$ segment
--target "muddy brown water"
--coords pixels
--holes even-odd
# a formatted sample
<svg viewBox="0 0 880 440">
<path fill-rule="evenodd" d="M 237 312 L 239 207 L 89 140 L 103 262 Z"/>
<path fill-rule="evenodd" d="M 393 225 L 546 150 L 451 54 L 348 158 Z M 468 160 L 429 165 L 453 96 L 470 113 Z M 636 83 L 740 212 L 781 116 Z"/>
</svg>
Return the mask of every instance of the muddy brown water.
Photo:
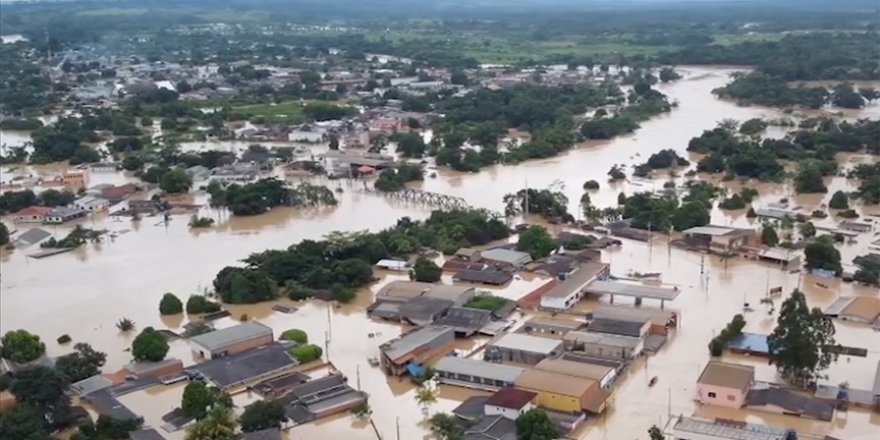
<svg viewBox="0 0 880 440">
<path fill-rule="evenodd" d="M 306 210 L 282 208 L 258 217 L 236 218 L 205 208 L 200 214 L 218 219 L 216 227 L 191 232 L 185 215 L 176 217 L 166 227 L 157 217 L 145 217 L 139 224 L 113 220 L 104 215 L 82 221 L 85 226 L 116 230 L 118 238 L 99 245 L 90 244 L 73 252 L 40 260 L 25 258 L 34 248 L 0 253 L 0 332 L 23 327 L 42 336 L 51 355 L 65 354 L 71 347 L 58 345 L 54 340 L 63 333 L 108 353 L 107 371 L 115 371 L 131 359 L 127 350 L 133 335 L 119 335 L 113 324 L 123 316 L 135 320 L 137 327 L 156 326 L 180 331 L 186 316 L 159 317 L 157 304 L 164 291 L 183 297 L 209 289 L 214 276 L 223 266 L 236 264 L 250 253 L 272 248 L 282 248 L 306 238 L 318 238 L 334 230 L 375 230 L 390 226 L 400 217 L 425 218 L 431 209 L 392 201 L 359 191 L 361 183 L 330 182 L 342 189 L 339 206 Z M 857 440 L 875 438 L 880 430 L 880 416 L 856 410 L 825 423 L 760 413 L 701 407 L 693 402 L 696 377 L 709 359 L 705 343 L 741 310 L 744 299 L 757 310 L 747 314 L 747 332 L 770 333 L 775 321 L 763 306 L 755 307 L 768 286 L 782 286 L 786 292 L 799 285 L 805 291 L 812 306 L 825 307 L 841 295 L 878 295 L 878 291 L 830 281 L 820 288 L 815 278 L 737 259 L 724 264 L 711 258 L 704 259 L 702 276 L 700 255 L 667 247 L 662 237 L 650 245 L 626 240 L 622 249 L 604 252 L 614 274 L 625 275 L 628 271 L 663 272 L 663 281 L 679 285 L 683 293 L 668 306 L 682 311 L 682 327 L 657 355 L 638 362 L 619 384 L 612 409 L 572 434 L 575 439 L 643 439 L 650 424 L 665 424 L 667 413 L 731 418 L 791 427 Z M 609 141 L 587 143 L 559 157 L 511 166 L 490 167 L 476 174 L 442 171 L 415 187 L 465 198 L 471 205 L 501 212 L 503 195 L 523 187 L 560 189 L 568 195 L 574 213 L 584 180 L 602 181 L 602 188 L 590 194 L 595 205 L 614 205 L 618 193 L 660 189 L 669 176 L 661 172 L 652 180 L 632 180 L 613 185 L 605 184 L 607 170 L 614 164 L 638 165 L 659 149 L 672 148 L 685 155 L 688 140 L 721 120 L 787 116 L 774 109 L 739 106 L 713 98 L 710 90 L 726 83 L 730 68 L 685 68 L 686 79 L 657 87 L 680 103 L 672 113 L 648 121 L 634 134 Z M 243 313 L 280 331 L 290 328 L 304 328 L 312 341 L 327 346 L 329 360 L 372 397 L 373 419 L 383 439 L 402 439 L 420 439 L 429 436 L 412 384 L 385 376 L 367 361 L 378 353 L 378 345 L 404 330 L 397 325 L 369 320 L 363 310 L 383 283 L 404 277 L 398 274 L 383 274 L 383 280 L 360 293 L 354 303 L 338 307 L 319 301 L 296 303 L 278 301 L 298 308 L 292 315 L 273 312 L 270 304 L 230 307 L 233 316 L 220 321 L 217 326 L 233 325 Z M 839 343 L 870 349 L 867 358 L 843 357 L 828 371 L 830 383 L 849 381 L 852 387 L 870 388 L 880 355 L 880 335 L 863 326 L 837 323 Z M 835 189 L 852 190 L 855 183 L 839 177 L 828 178 L 829 194 L 794 196 L 789 186 L 732 181 L 723 183 L 733 191 L 744 185 L 760 189 L 756 207 L 788 196 L 808 213 L 827 200 Z M 363 421 L 344 415 L 293 429 L 289 438 L 376 439 L 373 430 Z M 182 386 L 125 395 L 123 402 L 146 416 L 148 425 L 160 426 L 159 417 L 179 402 Z M 429 406 L 428 413 L 450 410 L 475 391 L 442 386 L 436 403 Z M 713 211 L 712 223 L 743 226 L 755 223 L 741 211 Z M 525 277 L 497 294 L 516 299 L 541 283 L 540 279 Z M 864 233 L 855 243 L 841 246 L 845 261 L 864 252 L 875 237 Z M 756 366 L 759 380 L 774 380 L 776 371 L 764 361 L 740 357 L 730 359 Z M 124 173 L 92 173 L 92 183 L 118 183 L 132 179 Z M 169 355 L 193 362 L 185 341 L 174 341 Z M 849 117 L 879 117 L 880 109 L 874 105 Z M 847 164 L 876 160 L 865 155 L 849 155 L 840 157 Z M 52 175 L 59 167 L 27 168 L 27 173 Z M 476 349 L 483 340 L 459 342 L 463 353 Z M 235 396 L 239 406 L 252 401 L 254 396 Z M 48 227 L 61 236 L 72 226 Z M 12 145 L 12 134 L 3 132 L 1 141 Z M 197 193 L 191 200 L 203 204 L 208 197 Z M 648 388 L 647 381 L 658 375 L 659 385 Z M 816 226 L 834 226 L 834 219 L 825 219 Z M 578 308 L 586 310 L 598 304 L 594 300 Z M 877 207 L 864 213 L 879 214 Z M 182 432 L 168 438 L 182 438 Z"/>
</svg>

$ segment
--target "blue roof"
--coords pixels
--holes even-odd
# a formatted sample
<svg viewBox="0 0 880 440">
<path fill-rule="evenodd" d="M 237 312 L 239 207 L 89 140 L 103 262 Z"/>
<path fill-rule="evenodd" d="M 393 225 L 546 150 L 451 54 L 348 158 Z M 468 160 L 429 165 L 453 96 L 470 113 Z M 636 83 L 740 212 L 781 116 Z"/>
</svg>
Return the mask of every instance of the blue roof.
<svg viewBox="0 0 880 440">
<path fill-rule="evenodd" d="M 767 335 L 748 333 L 744 333 L 729 343 L 728 347 L 734 349 L 746 350 L 752 352 L 758 353 L 771 354 L 767 340 Z"/>
</svg>

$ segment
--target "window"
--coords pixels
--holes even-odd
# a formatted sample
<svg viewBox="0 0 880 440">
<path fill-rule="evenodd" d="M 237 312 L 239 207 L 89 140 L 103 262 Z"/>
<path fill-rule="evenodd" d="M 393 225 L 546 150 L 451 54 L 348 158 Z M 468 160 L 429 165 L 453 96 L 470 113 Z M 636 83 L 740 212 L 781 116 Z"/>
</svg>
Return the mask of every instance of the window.
<svg viewBox="0 0 880 440">
<path fill-rule="evenodd" d="M 713 392 L 709 392 L 708 395 L 709 398 L 716 398 L 717 396 L 717 394 Z"/>
</svg>

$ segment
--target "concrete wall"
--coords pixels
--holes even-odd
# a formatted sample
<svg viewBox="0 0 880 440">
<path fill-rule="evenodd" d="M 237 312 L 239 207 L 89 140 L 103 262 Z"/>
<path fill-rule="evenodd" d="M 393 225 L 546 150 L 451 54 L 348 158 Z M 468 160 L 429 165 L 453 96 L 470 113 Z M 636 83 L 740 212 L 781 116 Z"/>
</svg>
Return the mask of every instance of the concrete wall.
<svg viewBox="0 0 880 440">
<path fill-rule="evenodd" d="M 274 340 L 274 336 L 270 333 L 254 339 L 253 339 L 240 342 L 212 352 L 198 344 L 192 343 L 193 350 L 197 356 L 203 357 L 206 359 L 212 359 L 240 353 L 272 343 Z"/>
<path fill-rule="evenodd" d="M 578 346 L 579 350 L 590 356 L 614 359 L 626 360 L 637 356 L 643 351 L 644 342 L 640 342 L 639 345 L 632 349 L 628 347 L 623 347 L 610 345 L 582 343 Z"/>
<path fill-rule="evenodd" d="M 746 392 L 737 389 L 703 384 L 697 384 L 697 397 L 700 403 L 732 408 L 740 408 L 745 404 Z"/>
<path fill-rule="evenodd" d="M 581 399 L 574 396 L 565 396 L 540 390 L 523 387 L 516 387 L 524 390 L 534 392 L 538 394 L 538 406 L 544 407 L 548 409 L 558 411 L 570 413 L 581 412 L 582 408 Z"/>
</svg>

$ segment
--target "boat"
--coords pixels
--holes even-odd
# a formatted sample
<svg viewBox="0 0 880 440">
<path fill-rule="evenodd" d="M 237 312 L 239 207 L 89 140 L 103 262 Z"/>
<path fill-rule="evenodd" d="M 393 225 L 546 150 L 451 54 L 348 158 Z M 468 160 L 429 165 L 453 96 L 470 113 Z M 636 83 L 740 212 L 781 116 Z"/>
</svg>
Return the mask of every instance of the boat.
<svg viewBox="0 0 880 440">
<path fill-rule="evenodd" d="M 653 376 L 649 382 L 649 387 L 653 387 L 657 382 L 659 377 L 655 376 L 654 377 Z"/>
</svg>

